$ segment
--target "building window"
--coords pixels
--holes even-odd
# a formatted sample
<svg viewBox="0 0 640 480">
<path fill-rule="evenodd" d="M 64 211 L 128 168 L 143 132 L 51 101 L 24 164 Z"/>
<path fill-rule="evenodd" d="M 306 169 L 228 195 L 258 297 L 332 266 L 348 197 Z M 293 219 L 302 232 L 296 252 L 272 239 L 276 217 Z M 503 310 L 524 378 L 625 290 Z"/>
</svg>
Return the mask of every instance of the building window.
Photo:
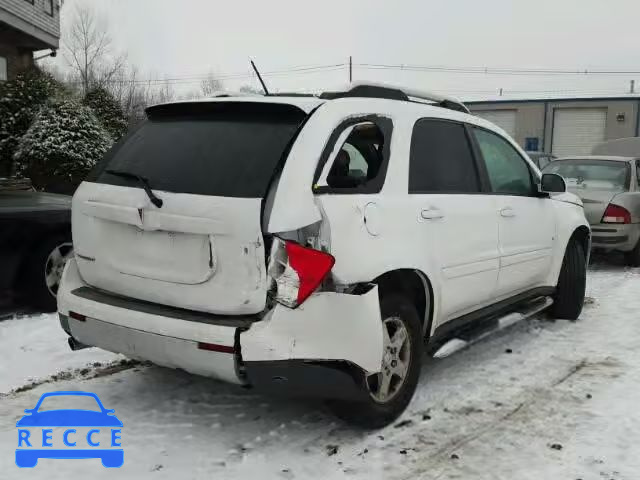
<svg viewBox="0 0 640 480">
<path fill-rule="evenodd" d="M 54 0 L 44 0 L 44 8 L 45 12 L 51 16 L 55 15 L 54 14 Z"/>
<path fill-rule="evenodd" d="M 8 79 L 7 66 L 7 58 L 3 57 L 0 56 L 0 81 L 5 81 Z"/>
</svg>

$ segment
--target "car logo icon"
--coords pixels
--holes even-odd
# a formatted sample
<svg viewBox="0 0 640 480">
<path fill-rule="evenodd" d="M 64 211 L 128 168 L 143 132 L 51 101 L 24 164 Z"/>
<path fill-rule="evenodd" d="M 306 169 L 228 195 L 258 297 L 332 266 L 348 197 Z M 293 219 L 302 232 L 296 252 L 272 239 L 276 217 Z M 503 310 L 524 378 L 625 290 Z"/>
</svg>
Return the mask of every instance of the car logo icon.
<svg viewBox="0 0 640 480">
<path fill-rule="evenodd" d="M 95 393 L 76 391 L 62 391 L 43 394 L 33 409 L 25 409 L 26 414 L 15 424 L 18 428 L 18 448 L 16 448 L 16 463 L 19 468 L 34 468 L 40 458 L 59 459 L 77 459 L 100 458 L 104 467 L 117 468 L 123 466 L 124 456 L 121 441 L 122 422 L 114 415 L 114 410 L 106 409 Z M 43 403 L 51 404 L 53 400 L 74 403 L 79 399 L 89 404 L 90 409 L 81 409 L 63 408 L 47 409 Z"/>
</svg>

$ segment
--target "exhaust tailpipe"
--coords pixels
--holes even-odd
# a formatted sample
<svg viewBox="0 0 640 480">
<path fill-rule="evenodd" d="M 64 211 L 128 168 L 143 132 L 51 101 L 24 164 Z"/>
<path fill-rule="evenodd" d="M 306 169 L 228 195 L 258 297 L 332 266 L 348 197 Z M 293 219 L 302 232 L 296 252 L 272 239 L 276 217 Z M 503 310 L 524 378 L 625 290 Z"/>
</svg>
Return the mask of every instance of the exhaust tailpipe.
<svg viewBox="0 0 640 480">
<path fill-rule="evenodd" d="M 68 336 L 68 344 L 70 348 L 72 351 L 76 351 L 92 347 L 90 345 L 86 345 L 80 342 L 74 338 L 70 336 L 69 338 Z"/>
</svg>

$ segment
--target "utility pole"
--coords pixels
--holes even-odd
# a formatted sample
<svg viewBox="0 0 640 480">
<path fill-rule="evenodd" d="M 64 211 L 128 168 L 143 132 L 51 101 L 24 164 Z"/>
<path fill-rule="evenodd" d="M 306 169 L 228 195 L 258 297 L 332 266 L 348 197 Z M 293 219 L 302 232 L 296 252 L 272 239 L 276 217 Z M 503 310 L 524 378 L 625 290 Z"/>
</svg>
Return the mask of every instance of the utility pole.
<svg viewBox="0 0 640 480">
<path fill-rule="evenodd" d="M 352 56 L 349 56 L 349 83 L 352 83 L 353 79 L 353 69 Z"/>
<path fill-rule="evenodd" d="M 630 93 L 633 94 L 635 93 L 635 80 L 631 80 L 630 83 Z"/>
</svg>

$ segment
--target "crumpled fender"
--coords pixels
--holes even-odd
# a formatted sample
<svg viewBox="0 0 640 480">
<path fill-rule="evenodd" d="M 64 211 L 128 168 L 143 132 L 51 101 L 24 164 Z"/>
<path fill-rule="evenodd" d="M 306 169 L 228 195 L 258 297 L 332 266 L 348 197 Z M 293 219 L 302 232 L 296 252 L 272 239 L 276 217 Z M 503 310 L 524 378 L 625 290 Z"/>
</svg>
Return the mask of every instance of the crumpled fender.
<svg viewBox="0 0 640 480">
<path fill-rule="evenodd" d="M 291 309 L 279 304 L 261 321 L 256 323 L 240 335 L 241 352 L 243 361 L 313 360 L 342 360 L 350 362 L 370 373 L 379 372 L 382 363 L 383 345 L 382 324 L 378 293 L 378 287 L 374 286 L 371 290 L 362 295 L 354 295 L 330 292 L 317 292 L 296 309 Z"/>
</svg>

